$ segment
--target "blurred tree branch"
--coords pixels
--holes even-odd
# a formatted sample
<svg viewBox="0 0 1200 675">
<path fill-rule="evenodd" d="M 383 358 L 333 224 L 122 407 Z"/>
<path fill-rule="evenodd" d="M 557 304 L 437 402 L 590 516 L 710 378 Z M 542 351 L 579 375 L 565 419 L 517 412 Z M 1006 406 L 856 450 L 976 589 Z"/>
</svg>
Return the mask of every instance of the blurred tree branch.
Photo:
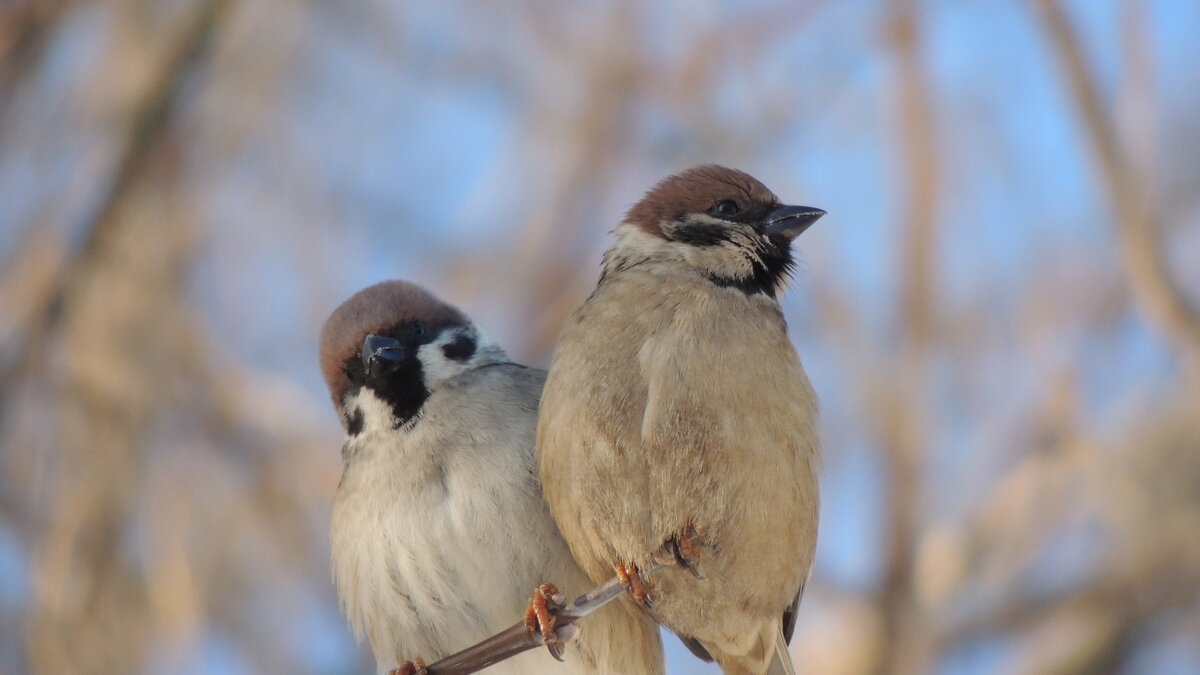
<svg viewBox="0 0 1200 675">
<path fill-rule="evenodd" d="M 103 256 L 104 248 L 121 224 L 118 214 L 122 201 L 143 171 L 154 149 L 168 128 L 187 76 L 205 57 L 207 49 L 230 4 L 229 0 L 204 0 L 181 33 L 176 51 L 162 61 L 162 66 L 142 100 L 131 115 L 124 146 L 111 176 L 95 198 L 95 207 L 84 215 L 82 222 L 74 229 L 81 241 L 65 262 L 57 265 L 58 273 L 45 292 L 45 297 L 11 338 L 16 347 L 8 363 L 0 367 L 0 383 L 18 382 L 39 363 L 61 318 L 66 299 L 90 273 L 95 261 Z M 30 236 L 26 242 L 31 246 L 42 244 L 40 236 Z M 4 386 L 0 391 L 0 404 L 12 390 Z M 29 252 L 22 250 L 13 254 L 14 259 L 24 258 Z"/>
<path fill-rule="evenodd" d="M 74 3 L 70 0 L 17 0 L 0 4 L 0 120 L 4 119 L 7 106 L 11 104 L 13 93 L 22 74 L 34 71 L 40 60 L 48 38 L 58 25 L 58 20 Z"/>
<path fill-rule="evenodd" d="M 156 624 L 184 640 L 195 620 L 195 602 L 180 602 L 191 567 L 180 552 L 139 562 L 129 543 L 139 524 L 134 514 L 147 471 L 143 455 L 153 428 L 172 396 L 165 355 L 178 343 L 178 311 L 194 228 L 185 215 L 172 207 L 179 146 L 169 135 L 188 74 L 206 58 L 207 48 L 232 2 L 216 0 L 195 6 L 194 14 L 180 21 L 179 41 L 172 44 L 141 100 L 132 106 L 126 133 L 111 175 L 102 180 L 91 209 L 72 231 L 79 244 L 55 255 L 55 278 L 45 283 L 34 266 L 19 266 L 41 291 L 12 334 L 16 354 L 0 377 L 6 404 L 24 391 L 52 391 L 51 403 L 40 410 L 43 434 L 34 437 L 4 428 L 9 467 L 35 479 L 22 489 L 25 511 L 39 523 L 30 533 L 31 595 L 36 599 L 24 623 L 26 658 L 31 672 L 131 672 L 144 665 L 153 643 L 143 634 Z M 13 257 L 22 262 L 47 244 L 44 236 L 28 236 Z M 162 570 L 171 575 L 173 584 L 156 583 Z M 47 355 L 60 347 L 62 357 L 49 364 Z M 5 279 L 18 286 L 29 280 Z M 168 206 L 153 216 L 147 210 Z"/>
<path fill-rule="evenodd" d="M 928 428 L 931 351 L 935 327 L 937 251 L 937 145 L 933 130 L 930 89 L 922 64 L 919 8 L 914 0 L 894 4 L 888 30 L 898 69 L 899 125 L 901 176 L 907 179 L 907 210 L 900 235 L 899 315 L 895 332 L 900 342 L 892 375 L 874 383 L 884 386 L 877 396 L 884 406 L 878 422 L 886 485 L 884 569 L 880 597 L 885 636 L 878 668 L 880 673 L 907 673 L 928 670 L 922 623 L 913 593 L 913 566 L 920 527 L 923 484 L 922 478 L 924 451 L 929 444 Z"/>
<path fill-rule="evenodd" d="M 1058 54 L 1072 98 L 1083 120 L 1083 125 L 1099 163 L 1106 190 L 1115 210 L 1120 258 L 1137 304 L 1148 321 L 1176 347 L 1191 367 L 1200 369 L 1200 313 L 1172 279 L 1165 263 L 1160 236 L 1161 226 L 1155 203 L 1155 188 L 1141 181 L 1135 166 L 1123 148 L 1114 122 L 1106 112 L 1101 93 L 1087 65 L 1081 43 L 1057 0 L 1035 0 L 1034 4 L 1045 27 L 1051 44 Z"/>
</svg>

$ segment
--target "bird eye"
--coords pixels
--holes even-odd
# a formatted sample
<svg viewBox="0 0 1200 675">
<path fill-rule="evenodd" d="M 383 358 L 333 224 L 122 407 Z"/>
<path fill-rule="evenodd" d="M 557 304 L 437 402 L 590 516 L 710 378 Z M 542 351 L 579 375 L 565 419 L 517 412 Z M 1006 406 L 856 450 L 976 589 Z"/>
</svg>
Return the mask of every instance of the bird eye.
<svg viewBox="0 0 1200 675">
<path fill-rule="evenodd" d="M 426 331 L 424 324 L 420 320 L 414 319 L 412 325 L 414 331 L 416 335 L 421 336 L 425 335 Z"/>
<path fill-rule="evenodd" d="M 710 214 L 723 217 L 730 217 L 738 214 L 741 210 L 741 205 L 737 200 L 731 199 L 724 199 L 715 203 L 710 210 Z"/>
</svg>

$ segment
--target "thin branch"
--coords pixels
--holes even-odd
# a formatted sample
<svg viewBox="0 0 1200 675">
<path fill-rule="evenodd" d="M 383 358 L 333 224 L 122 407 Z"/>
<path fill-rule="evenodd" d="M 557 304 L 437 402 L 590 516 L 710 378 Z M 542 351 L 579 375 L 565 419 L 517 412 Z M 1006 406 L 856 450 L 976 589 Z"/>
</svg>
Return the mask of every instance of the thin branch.
<svg viewBox="0 0 1200 675">
<path fill-rule="evenodd" d="M 429 675 L 465 675 L 473 673 L 529 650 L 544 645 L 541 633 L 531 633 L 523 622 L 518 622 L 506 630 L 437 662 L 428 667 Z M 597 610 L 623 594 L 624 588 L 618 578 L 614 577 L 575 599 L 564 607 L 551 611 L 556 619 L 556 630 L 567 626 Z M 642 573 L 646 575 L 654 574 L 673 563 L 655 561 Z"/>
</svg>

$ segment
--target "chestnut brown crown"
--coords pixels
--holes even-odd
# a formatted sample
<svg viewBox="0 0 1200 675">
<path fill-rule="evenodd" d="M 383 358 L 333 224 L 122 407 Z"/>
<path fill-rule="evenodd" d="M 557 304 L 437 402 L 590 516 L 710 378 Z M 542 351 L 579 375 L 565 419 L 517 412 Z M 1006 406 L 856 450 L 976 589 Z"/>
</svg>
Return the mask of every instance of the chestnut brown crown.
<svg viewBox="0 0 1200 675">
<path fill-rule="evenodd" d="M 681 219 L 685 213 L 710 213 L 723 199 L 736 201 L 744 217 L 751 219 L 764 217 L 780 205 L 779 199 L 762 183 L 745 172 L 717 165 L 701 165 L 667 177 L 651 188 L 641 200 L 628 211 L 625 220 L 652 235 L 667 238 L 661 223 Z"/>
<path fill-rule="evenodd" d="M 324 324 L 319 339 L 319 362 L 324 379 L 336 407 L 341 410 L 345 395 L 352 385 L 347 373 L 347 365 L 359 361 L 364 340 L 368 334 L 393 334 L 399 326 L 418 321 L 435 332 L 441 327 L 449 325 L 466 325 L 470 322 L 463 313 L 456 308 L 443 302 L 422 287 L 413 283 L 393 280 L 381 282 L 356 293 L 337 308 Z"/>
</svg>

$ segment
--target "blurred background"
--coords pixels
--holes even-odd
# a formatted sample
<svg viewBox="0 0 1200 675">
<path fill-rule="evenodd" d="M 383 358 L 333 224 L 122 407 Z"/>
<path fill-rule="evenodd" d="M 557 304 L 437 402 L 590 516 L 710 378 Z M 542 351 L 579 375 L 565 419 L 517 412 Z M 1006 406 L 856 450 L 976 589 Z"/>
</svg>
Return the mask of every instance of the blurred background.
<svg viewBox="0 0 1200 675">
<path fill-rule="evenodd" d="M 340 429 L 316 369 L 316 333 L 331 309 L 357 289 L 387 277 L 417 280 L 470 313 L 520 361 L 545 367 L 561 320 L 593 287 L 610 228 L 655 180 L 696 163 L 723 162 L 755 174 L 786 201 L 822 207 L 830 213 L 795 244 L 802 266 L 783 302 L 793 335 L 823 404 L 823 508 L 818 560 L 791 649 L 802 673 L 1200 673 L 1200 43 L 1200 4 L 1183 0 L 878 0 L 351 3 L 206 0 L 0 1 L 0 673 L 363 673 L 373 668 L 339 616 L 329 574 L 328 515 L 340 468 Z M 670 673 L 715 673 L 667 639 Z"/>
</svg>

